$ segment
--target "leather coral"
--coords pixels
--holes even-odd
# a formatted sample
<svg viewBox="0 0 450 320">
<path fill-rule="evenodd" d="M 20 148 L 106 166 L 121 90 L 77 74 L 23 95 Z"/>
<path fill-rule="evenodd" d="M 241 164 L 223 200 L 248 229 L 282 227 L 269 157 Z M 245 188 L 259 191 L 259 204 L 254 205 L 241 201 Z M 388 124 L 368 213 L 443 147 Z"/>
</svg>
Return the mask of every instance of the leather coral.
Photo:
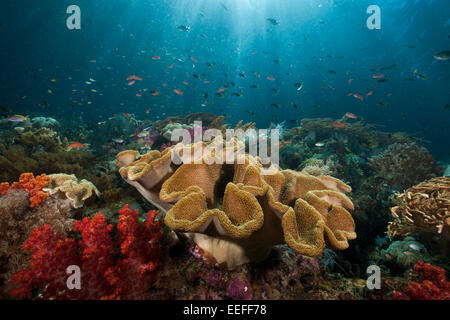
<svg viewBox="0 0 450 320">
<path fill-rule="evenodd" d="M 182 152 L 193 152 L 193 145 L 180 147 L 179 143 L 161 153 L 153 151 L 141 156 L 136 151 L 125 151 L 118 154 L 116 164 L 123 179 L 137 188 L 144 197 L 165 213 L 165 224 L 173 230 L 181 233 L 193 240 L 212 261 L 225 265 L 230 269 L 245 263 L 262 261 L 267 257 L 272 246 L 285 243 L 298 253 L 310 256 L 319 256 L 325 247 L 342 250 L 348 247 L 348 240 L 356 238 L 354 221 L 348 210 L 354 210 L 351 200 L 344 194 L 351 191 L 350 187 L 341 181 L 332 177 L 326 176 L 315 177 L 305 173 L 288 170 L 274 170 L 262 164 L 259 158 L 243 153 L 234 162 L 221 164 L 211 161 L 214 154 L 194 156 L 195 163 L 183 163 L 178 165 L 171 161 Z M 224 148 L 223 153 L 229 153 L 230 149 Z"/>
</svg>

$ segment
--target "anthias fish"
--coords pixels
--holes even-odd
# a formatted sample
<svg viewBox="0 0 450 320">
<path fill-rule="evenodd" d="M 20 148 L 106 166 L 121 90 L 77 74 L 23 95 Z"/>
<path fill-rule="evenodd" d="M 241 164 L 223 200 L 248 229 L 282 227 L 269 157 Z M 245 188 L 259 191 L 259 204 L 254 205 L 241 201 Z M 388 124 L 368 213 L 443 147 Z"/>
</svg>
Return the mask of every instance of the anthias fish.
<svg viewBox="0 0 450 320">
<path fill-rule="evenodd" d="M 81 148 L 86 147 L 86 145 L 82 143 L 78 142 L 73 142 L 69 144 L 69 147 L 73 149 L 77 149 Z"/>
<path fill-rule="evenodd" d="M 21 115 L 15 115 L 7 119 L 11 122 L 20 122 L 28 120 L 28 118 Z"/>
</svg>

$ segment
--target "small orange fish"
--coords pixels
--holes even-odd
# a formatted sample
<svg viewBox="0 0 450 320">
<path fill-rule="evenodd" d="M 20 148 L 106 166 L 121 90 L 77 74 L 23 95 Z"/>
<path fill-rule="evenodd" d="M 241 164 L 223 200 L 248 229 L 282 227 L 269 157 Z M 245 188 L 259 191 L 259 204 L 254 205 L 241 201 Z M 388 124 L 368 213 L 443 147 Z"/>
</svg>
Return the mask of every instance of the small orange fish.
<svg viewBox="0 0 450 320">
<path fill-rule="evenodd" d="M 366 95 L 366 97 L 368 97 L 372 95 L 373 95 L 373 91 L 369 91 Z"/>
<path fill-rule="evenodd" d="M 188 85 L 190 84 L 186 81 L 183 81 L 183 84 Z"/>
<path fill-rule="evenodd" d="M 141 97 L 142 95 L 138 93 L 136 95 L 137 97 Z"/>
<path fill-rule="evenodd" d="M 183 95 L 183 92 L 179 91 L 181 90 L 176 89 L 172 90 L 177 94 L 179 95 Z"/>
<path fill-rule="evenodd" d="M 383 78 L 384 76 L 384 74 L 374 74 L 372 77 L 372 78 L 377 79 Z"/>
<path fill-rule="evenodd" d="M 351 113 L 346 113 L 345 116 L 352 119 L 356 119 L 357 117 L 355 114 Z"/>
<path fill-rule="evenodd" d="M 170 69 L 172 69 L 174 67 L 175 63 L 173 63 L 169 66 L 167 67 Z"/>
<path fill-rule="evenodd" d="M 275 81 L 275 78 L 270 76 L 268 76 L 267 79 L 271 81 Z"/>
<path fill-rule="evenodd" d="M 137 81 L 133 80 L 127 83 L 129 84 L 126 85 L 131 86 L 132 85 Z"/>
<path fill-rule="evenodd" d="M 129 120 L 130 120 L 130 117 L 128 113 L 125 113 L 123 114 L 126 119 Z"/>
<path fill-rule="evenodd" d="M 163 85 L 163 87 L 166 87 L 167 85 L 168 84 L 164 82 Z"/>
<path fill-rule="evenodd" d="M 152 56 L 152 59 L 155 60 L 159 60 L 160 58 L 160 56 Z"/>
<path fill-rule="evenodd" d="M 154 96 L 155 96 L 159 95 L 159 91 L 153 91 L 150 93 Z"/>
<path fill-rule="evenodd" d="M 145 113 L 148 114 L 151 110 L 151 108 L 150 108 L 146 110 Z"/>
<path fill-rule="evenodd" d="M 194 57 L 190 57 L 192 61 L 194 61 L 195 63 L 199 63 L 198 62 Z"/>
<path fill-rule="evenodd" d="M 359 94 L 353 94 L 353 98 L 354 97 L 362 101 L 364 100 L 362 96 Z"/>
<path fill-rule="evenodd" d="M 334 128 L 341 128 L 345 127 L 345 124 L 341 122 L 337 121 L 335 122 L 333 122 L 332 125 Z"/>
<path fill-rule="evenodd" d="M 143 79 L 135 75 L 131 75 L 126 78 L 127 81 L 132 80 L 137 80 L 141 81 Z"/>
<path fill-rule="evenodd" d="M 222 92 L 226 90 L 226 88 L 223 87 L 219 88 L 216 92 L 218 93 Z"/>
<path fill-rule="evenodd" d="M 70 144 L 69 143 L 69 147 L 74 149 L 81 148 L 85 147 L 86 145 L 82 143 L 78 142 L 74 142 Z"/>
<path fill-rule="evenodd" d="M 355 79 L 352 78 L 348 80 L 348 84 L 349 84 Z"/>
</svg>

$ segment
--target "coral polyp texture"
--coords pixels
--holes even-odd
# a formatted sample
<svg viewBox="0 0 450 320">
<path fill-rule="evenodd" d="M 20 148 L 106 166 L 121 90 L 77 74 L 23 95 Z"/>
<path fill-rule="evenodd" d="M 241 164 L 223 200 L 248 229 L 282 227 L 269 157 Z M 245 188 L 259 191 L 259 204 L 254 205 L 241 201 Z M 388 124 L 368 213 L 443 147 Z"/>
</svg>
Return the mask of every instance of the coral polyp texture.
<svg viewBox="0 0 450 320">
<path fill-rule="evenodd" d="M 397 205 L 390 210 L 394 219 L 388 226 L 388 235 L 392 238 L 398 235 L 409 235 L 416 232 L 430 233 L 439 237 L 446 241 L 450 240 L 450 177 L 440 177 L 428 180 L 421 183 L 408 189 L 403 194 L 397 194 Z"/>
<path fill-rule="evenodd" d="M 144 299 L 149 293 L 155 270 L 160 266 L 161 252 L 159 241 L 162 235 L 160 222 L 156 220 L 157 211 L 149 211 L 144 224 L 138 222 L 138 210 L 133 211 L 127 205 L 119 211 L 119 222 L 117 226 L 117 237 L 112 237 L 113 225 L 107 225 L 105 216 L 100 212 L 93 217 L 75 221 L 73 232 L 79 232 L 81 238 L 78 242 L 72 238 L 66 238 L 55 233 L 48 224 L 34 229 L 30 237 L 23 245 L 23 249 L 31 252 L 31 260 L 28 267 L 12 275 L 12 280 L 16 287 L 10 292 L 13 297 L 22 299 L 31 296 L 34 288 L 39 294 L 33 298 L 50 299 Z M 76 290 L 69 290 L 66 283 L 67 277 L 66 268 L 76 265 L 81 269 L 80 289 Z"/>
<path fill-rule="evenodd" d="M 30 203 L 30 207 L 33 208 L 38 206 L 48 198 L 49 198 L 49 194 L 43 191 L 43 188 L 50 183 L 50 177 L 44 174 L 40 175 L 35 178 L 32 173 L 25 173 L 21 174 L 18 182 L 15 182 L 10 185 L 6 182 L 0 183 L 0 194 L 4 195 L 10 190 L 24 190 L 28 192 Z"/>
<path fill-rule="evenodd" d="M 55 197 L 64 199 L 74 208 L 78 208 L 82 207 L 85 201 L 96 196 L 100 198 L 100 192 L 93 183 L 84 179 L 78 180 L 76 176 L 67 174 L 59 173 L 61 174 L 55 174 L 49 175 L 50 180 L 48 186 L 42 190 L 47 192 L 51 195 Z"/>
<path fill-rule="evenodd" d="M 0 297 L 7 296 L 8 286 L 11 275 L 24 267 L 29 262 L 29 254 L 21 249 L 21 247 L 29 236 L 34 228 L 43 226 L 45 224 L 50 225 L 55 232 L 60 235 L 66 235 L 71 230 L 73 223 L 71 208 L 62 201 L 50 198 L 50 196 L 41 189 L 49 183 L 50 179 L 47 175 L 41 175 L 35 178 L 31 173 L 26 173 L 21 175 L 19 182 L 14 182 L 11 186 L 6 183 L 1 184 L 0 211 Z"/>
<path fill-rule="evenodd" d="M 414 271 L 417 275 L 417 280 L 422 282 L 411 281 L 404 291 L 393 291 L 393 300 L 450 300 L 450 282 L 446 280 L 446 273 L 444 269 L 419 260 L 414 267 Z"/>
<path fill-rule="evenodd" d="M 354 221 L 348 210 L 353 210 L 353 202 L 344 194 L 351 191 L 350 187 L 341 181 L 329 176 L 321 176 L 315 177 L 305 173 L 291 170 L 276 170 L 261 163 L 260 159 L 247 154 L 242 154 L 235 159 L 234 163 L 220 164 L 215 163 L 209 154 L 203 154 L 197 163 L 184 163 L 176 166 L 171 159 L 180 155 L 179 151 L 192 152 L 194 146 L 182 146 L 178 145 L 161 152 L 151 151 L 141 156 L 138 152 L 129 150 L 118 154 L 116 163 L 123 179 L 135 187 L 146 199 L 165 212 L 165 224 L 173 230 L 182 233 L 197 244 L 209 261 L 223 265 L 230 269 L 248 262 L 257 262 L 266 259 L 272 246 L 286 243 L 297 253 L 310 256 L 319 256 L 325 247 L 342 250 L 349 246 L 348 240 L 356 238 Z M 224 148 L 223 153 L 227 154 L 231 149 Z"/>
<path fill-rule="evenodd" d="M 407 188 L 419 182 L 433 177 L 434 160 L 431 154 L 424 148 L 419 146 L 415 142 L 409 143 L 395 143 L 391 145 L 382 153 L 370 159 L 370 165 L 375 172 L 377 176 L 381 178 L 391 185 L 399 187 L 403 189 Z"/>
</svg>

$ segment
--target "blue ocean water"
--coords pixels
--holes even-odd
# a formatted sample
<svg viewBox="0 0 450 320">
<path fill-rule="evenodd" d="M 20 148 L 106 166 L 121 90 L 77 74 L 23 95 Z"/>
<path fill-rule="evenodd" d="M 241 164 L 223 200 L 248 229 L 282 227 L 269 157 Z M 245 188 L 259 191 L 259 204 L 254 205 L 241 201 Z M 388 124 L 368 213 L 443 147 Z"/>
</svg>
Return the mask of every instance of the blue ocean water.
<svg viewBox="0 0 450 320">
<path fill-rule="evenodd" d="M 0 2 L 0 104 L 19 114 L 52 116 L 69 127 L 88 122 L 94 123 L 117 113 L 134 113 L 138 119 L 155 120 L 191 112 L 209 112 L 231 116 L 231 122 L 255 121 L 260 128 L 284 121 L 291 127 L 299 125 L 293 122 L 305 118 L 328 117 L 339 119 L 345 112 L 351 112 L 386 131 L 405 131 L 424 139 L 423 143 L 437 159 L 447 162 L 450 158 L 449 124 L 450 120 L 450 61 L 435 60 L 432 55 L 450 48 L 450 2 L 445 0 L 354 0 L 284 0 L 280 1 L 258 0 L 174 0 L 154 1 L 132 0 L 98 1 L 73 0 L 16 1 Z M 68 30 L 66 8 L 75 4 L 81 9 L 81 30 Z M 381 29 L 369 30 L 365 24 L 369 16 L 366 11 L 371 4 L 381 8 Z M 125 78 L 133 74 L 142 79 L 131 85 Z M 383 83 L 372 76 L 383 73 Z M 225 86 L 229 87 L 221 96 L 217 91 Z M 364 101 L 358 99 L 352 94 L 360 94 Z M 182 95 L 175 93 L 174 89 L 181 90 Z"/>
</svg>

